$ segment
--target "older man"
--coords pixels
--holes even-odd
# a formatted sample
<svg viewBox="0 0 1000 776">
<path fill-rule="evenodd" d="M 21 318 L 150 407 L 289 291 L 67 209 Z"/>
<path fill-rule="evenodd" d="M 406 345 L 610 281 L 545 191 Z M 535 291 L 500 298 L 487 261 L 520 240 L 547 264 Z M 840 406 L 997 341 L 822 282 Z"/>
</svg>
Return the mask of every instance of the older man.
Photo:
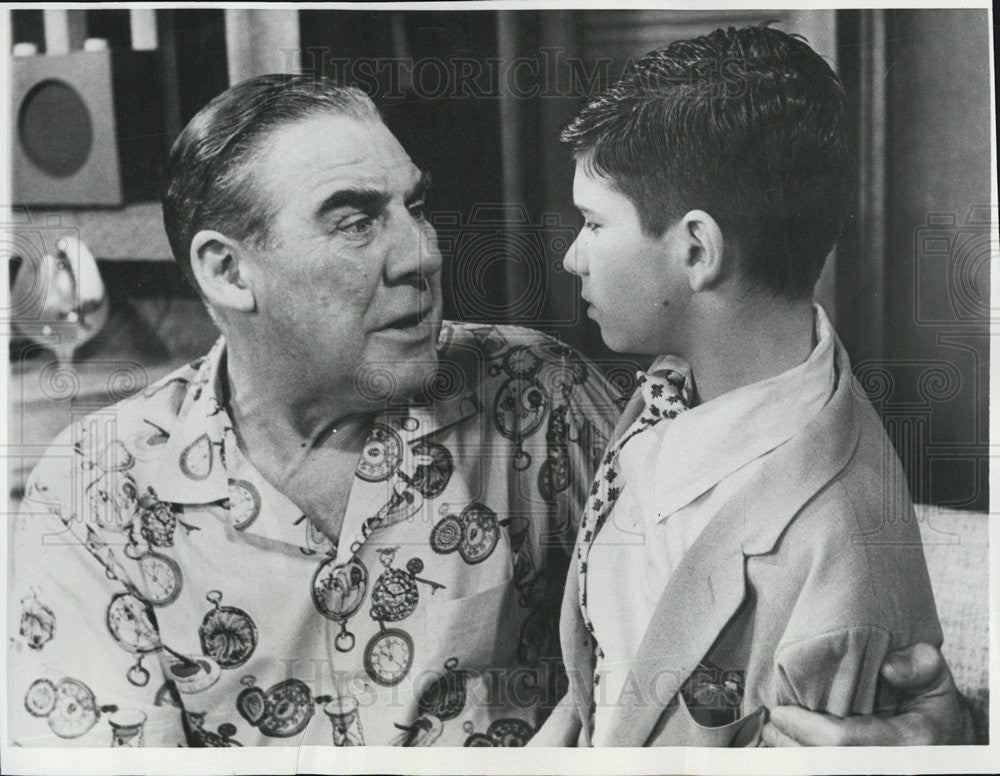
<svg viewBox="0 0 1000 776">
<path fill-rule="evenodd" d="M 175 256 L 206 302 L 224 336 L 206 357 L 166 377 L 137 396 L 74 424 L 56 440 L 29 480 L 25 508 L 12 527 L 10 613 L 20 628 L 10 643 L 8 738 L 20 745 L 232 745 L 297 744 L 516 745 L 525 743 L 561 692 L 554 627 L 576 519 L 617 411 L 618 396 L 589 364 L 559 343 L 524 329 L 441 324 L 440 259 L 422 201 L 427 182 L 362 93 L 302 77 L 266 76 L 236 86 L 209 103 L 182 133 L 171 156 L 163 214 Z M 938 732 L 953 720 L 954 691 L 918 717 Z"/>
</svg>

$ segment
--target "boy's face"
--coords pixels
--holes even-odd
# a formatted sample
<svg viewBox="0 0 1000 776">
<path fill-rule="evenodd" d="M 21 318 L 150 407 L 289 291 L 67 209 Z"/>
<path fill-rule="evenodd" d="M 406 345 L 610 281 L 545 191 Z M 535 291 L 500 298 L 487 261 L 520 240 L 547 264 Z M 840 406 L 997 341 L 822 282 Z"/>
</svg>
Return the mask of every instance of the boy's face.
<svg viewBox="0 0 1000 776">
<path fill-rule="evenodd" d="M 654 355 L 666 353 L 682 354 L 686 328 L 684 313 L 692 292 L 683 267 L 685 243 L 678 233 L 680 223 L 670 226 L 661 237 L 651 236 L 642 229 L 639 214 L 628 197 L 616 190 L 611 181 L 591 174 L 584 160 L 578 160 L 573 189 L 574 203 L 585 219 L 585 224 L 567 253 L 564 264 L 567 270 L 582 277 L 581 295 L 588 304 L 587 314 L 599 324 L 604 342 L 613 350 Z"/>
</svg>

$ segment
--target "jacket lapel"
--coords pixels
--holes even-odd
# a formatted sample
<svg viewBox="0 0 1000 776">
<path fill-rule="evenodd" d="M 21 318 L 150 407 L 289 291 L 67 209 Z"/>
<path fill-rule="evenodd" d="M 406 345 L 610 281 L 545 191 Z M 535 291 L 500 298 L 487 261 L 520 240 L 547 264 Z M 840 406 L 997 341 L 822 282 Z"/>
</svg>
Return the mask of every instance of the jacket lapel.
<svg viewBox="0 0 1000 776">
<path fill-rule="evenodd" d="M 665 709 L 745 600 L 745 557 L 771 552 L 785 529 L 802 507 L 847 466 L 858 444 L 863 391 L 854 379 L 844 347 L 837 340 L 835 357 L 838 380 L 833 396 L 814 421 L 797 436 L 770 454 L 766 464 L 711 521 L 679 564 L 663 592 L 636 655 L 632 672 L 635 679 L 626 684 L 611 722 L 610 739 L 623 746 L 644 746 Z"/>
<path fill-rule="evenodd" d="M 732 510 L 709 525 L 682 560 L 661 596 L 639 648 L 631 670 L 634 679 L 626 683 L 610 724 L 609 739 L 622 746 L 639 746 L 644 745 L 661 714 L 713 643 L 743 601 L 745 592 L 744 558 L 739 546 L 732 543 L 734 531 L 740 531 L 740 515 Z"/>
</svg>

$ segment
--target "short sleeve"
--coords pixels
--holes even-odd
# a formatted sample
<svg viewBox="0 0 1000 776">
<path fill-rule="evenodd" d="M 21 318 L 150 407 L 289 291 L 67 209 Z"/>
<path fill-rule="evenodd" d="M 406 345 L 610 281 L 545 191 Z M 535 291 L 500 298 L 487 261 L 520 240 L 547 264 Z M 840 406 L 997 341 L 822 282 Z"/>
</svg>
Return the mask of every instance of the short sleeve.
<svg viewBox="0 0 1000 776">
<path fill-rule="evenodd" d="M 29 478 L 20 512 L 9 522 L 8 537 L 8 742 L 21 746 L 107 746 L 118 745 L 175 746 L 185 743 L 180 711 L 163 676 L 157 656 L 161 648 L 154 610 L 136 594 L 122 565 L 117 561 L 125 543 L 114 527 L 128 518 L 132 485 L 126 471 L 87 469 L 74 433 L 67 429 L 50 447 Z"/>
</svg>

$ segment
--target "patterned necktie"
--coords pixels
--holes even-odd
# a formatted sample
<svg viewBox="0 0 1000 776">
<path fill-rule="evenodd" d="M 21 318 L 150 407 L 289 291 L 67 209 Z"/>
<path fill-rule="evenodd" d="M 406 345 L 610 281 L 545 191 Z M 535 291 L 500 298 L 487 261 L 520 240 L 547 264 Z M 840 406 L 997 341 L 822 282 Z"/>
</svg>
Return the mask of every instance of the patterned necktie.
<svg viewBox="0 0 1000 776">
<path fill-rule="evenodd" d="M 595 539 L 620 495 L 624 483 L 619 466 L 619 452 L 631 438 L 665 420 L 671 420 L 691 406 L 691 383 L 682 372 L 664 368 L 655 374 L 638 373 L 638 388 L 642 393 L 645 404 L 639 416 L 610 448 L 604 457 L 596 475 L 584 512 L 581 527 L 581 541 L 577 544 L 578 562 L 579 602 L 583 623 L 594 640 L 595 653 L 598 660 L 605 656 L 597 643 L 593 625 L 587 610 L 587 567 L 589 554 Z M 597 685 L 599 675 L 595 669 L 594 680 Z"/>
</svg>

